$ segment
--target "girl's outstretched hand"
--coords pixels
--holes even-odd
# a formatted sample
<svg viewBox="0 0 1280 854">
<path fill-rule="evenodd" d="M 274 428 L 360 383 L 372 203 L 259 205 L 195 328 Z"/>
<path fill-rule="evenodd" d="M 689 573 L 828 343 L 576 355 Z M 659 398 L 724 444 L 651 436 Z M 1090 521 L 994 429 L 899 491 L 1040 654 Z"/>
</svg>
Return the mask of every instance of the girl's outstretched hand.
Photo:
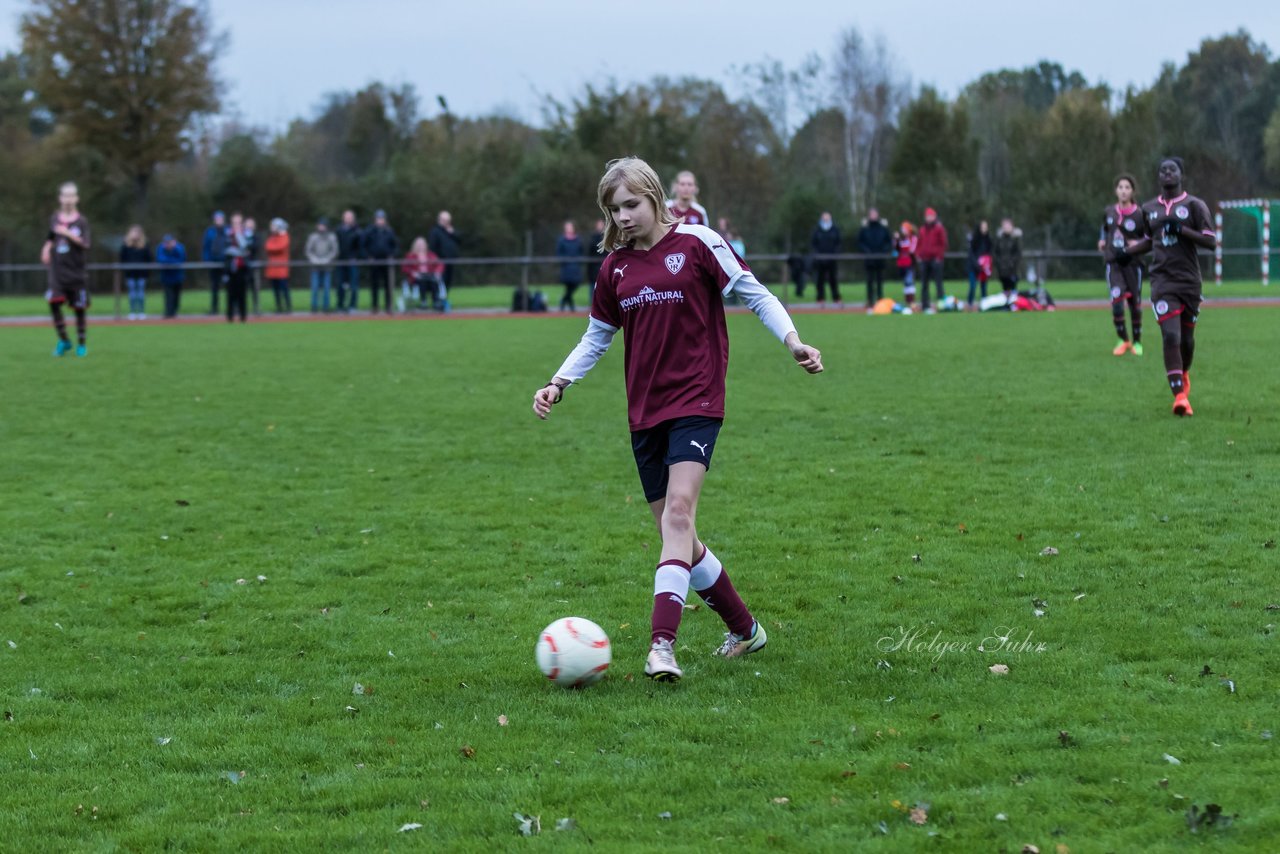
<svg viewBox="0 0 1280 854">
<path fill-rule="evenodd" d="M 819 350 L 800 341 L 798 337 L 788 336 L 787 345 L 797 364 L 811 374 L 821 373 L 824 369 L 821 354 Z"/>
<path fill-rule="evenodd" d="M 541 420 L 546 420 L 553 405 L 559 402 L 563 395 L 562 390 L 554 384 L 550 383 L 534 393 L 533 402 L 533 411 Z"/>
</svg>

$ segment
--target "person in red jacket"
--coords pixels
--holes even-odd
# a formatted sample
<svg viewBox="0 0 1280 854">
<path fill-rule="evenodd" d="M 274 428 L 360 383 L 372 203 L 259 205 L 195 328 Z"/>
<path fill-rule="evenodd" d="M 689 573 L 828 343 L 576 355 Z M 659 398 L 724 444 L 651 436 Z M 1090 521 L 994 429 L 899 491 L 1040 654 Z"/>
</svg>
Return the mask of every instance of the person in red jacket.
<svg viewBox="0 0 1280 854">
<path fill-rule="evenodd" d="M 412 242 L 410 252 L 405 256 L 401 269 L 405 279 L 405 292 L 402 298 L 402 303 L 407 302 L 412 293 L 416 291 L 420 308 L 426 308 L 429 304 L 435 311 L 446 312 L 450 309 L 442 276 L 444 265 L 437 255 L 428 248 L 428 240 L 420 236 Z"/>
<path fill-rule="evenodd" d="M 902 221 L 899 231 L 893 234 L 895 262 L 903 283 L 904 302 L 908 313 L 912 311 L 916 293 L 915 278 L 916 255 L 918 242 L 918 235 L 916 227 L 908 221 Z"/>
<path fill-rule="evenodd" d="M 926 208 L 924 212 L 924 221 L 919 230 L 917 253 L 920 265 L 921 298 L 923 310 L 928 314 L 936 313 L 930 304 L 930 279 L 935 280 L 937 288 L 937 298 L 940 303 L 945 296 L 943 278 L 943 263 L 948 243 L 947 232 L 933 208 Z"/>
</svg>

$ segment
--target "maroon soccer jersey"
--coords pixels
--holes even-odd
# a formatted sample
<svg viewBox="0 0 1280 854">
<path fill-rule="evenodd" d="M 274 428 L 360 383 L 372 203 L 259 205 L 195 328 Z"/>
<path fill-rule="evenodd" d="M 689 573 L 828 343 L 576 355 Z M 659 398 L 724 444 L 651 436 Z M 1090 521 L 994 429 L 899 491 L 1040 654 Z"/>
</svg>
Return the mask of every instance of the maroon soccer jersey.
<svg viewBox="0 0 1280 854">
<path fill-rule="evenodd" d="M 704 225 L 709 226 L 708 214 L 704 206 L 696 202 L 692 202 L 688 208 L 681 208 L 676 200 L 667 200 L 667 208 L 686 225 Z"/>
<path fill-rule="evenodd" d="M 722 238 L 706 226 L 677 224 L 651 250 L 617 249 L 605 259 L 598 277 L 591 313 L 593 318 L 623 332 L 625 344 L 624 364 L 630 429 L 636 432 L 682 416 L 725 417 L 725 381 L 729 351 L 722 297 L 744 272 L 750 270 Z"/>
<path fill-rule="evenodd" d="M 1109 263 L 1115 261 L 1115 252 L 1129 242 L 1141 239 L 1147 233 L 1143 210 L 1134 202 L 1129 208 L 1122 209 L 1118 204 L 1109 205 L 1104 212 L 1102 228 L 1102 238 L 1104 242 L 1104 259 Z"/>
<path fill-rule="evenodd" d="M 1202 279 L 1197 246 L 1185 238 L 1170 238 L 1163 233 L 1166 221 L 1177 220 L 1184 231 L 1193 231 L 1211 235 L 1215 233 L 1209 209 L 1203 201 L 1185 192 L 1169 201 L 1160 196 L 1146 203 L 1142 207 L 1152 244 L 1153 262 L 1150 268 L 1153 298 L 1164 292 L 1188 292 L 1199 293 L 1202 286 Z"/>
</svg>

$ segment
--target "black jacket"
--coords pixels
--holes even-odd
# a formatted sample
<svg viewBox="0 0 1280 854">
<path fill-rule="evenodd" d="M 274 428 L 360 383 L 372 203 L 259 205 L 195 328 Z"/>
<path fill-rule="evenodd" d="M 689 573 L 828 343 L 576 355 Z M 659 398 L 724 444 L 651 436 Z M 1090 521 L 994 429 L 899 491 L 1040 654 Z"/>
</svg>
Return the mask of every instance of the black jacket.
<svg viewBox="0 0 1280 854">
<path fill-rule="evenodd" d="M 865 254 L 889 256 L 893 248 L 892 234 L 883 220 L 868 220 L 859 231 L 857 241 L 859 251 Z"/>
<path fill-rule="evenodd" d="M 364 256 L 362 231 L 357 225 L 348 226 L 344 224 L 339 226 L 335 231 L 338 240 L 339 248 L 338 259 L 343 260 L 359 260 Z"/>
<path fill-rule="evenodd" d="M 811 240 L 812 251 L 816 254 L 838 254 L 841 250 L 841 240 L 839 228 L 834 225 L 828 230 L 824 230 L 820 227 L 815 228 Z"/>
<path fill-rule="evenodd" d="M 990 233 L 984 234 L 979 231 L 974 231 L 969 240 L 969 254 L 970 260 L 975 261 L 984 255 L 991 255 L 993 252 L 993 243 Z"/>
<path fill-rule="evenodd" d="M 153 260 L 150 248 L 146 246 L 136 248 L 125 245 L 121 247 L 119 259 L 121 264 L 150 264 Z M 125 268 L 124 273 L 125 277 L 131 279 L 149 279 L 150 271 L 143 269 L 131 269 Z"/>
<path fill-rule="evenodd" d="M 1022 262 L 1021 231 L 1015 229 L 1012 234 L 998 233 L 994 239 L 993 254 L 993 261 L 996 275 L 1000 278 L 1018 279 Z"/>
<path fill-rule="evenodd" d="M 363 246 L 365 255 L 371 259 L 383 260 L 398 256 L 398 240 L 394 232 L 390 227 L 373 225 L 366 229 L 363 235 Z"/>
<path fill-rule="evenodd" d="M 450 231 L 437 224 L 432 229 L 428 237 L 428 248 L 441 259 L 452 259 L 460 256 L 460 237 L 456 231 Z"/>
</svg>

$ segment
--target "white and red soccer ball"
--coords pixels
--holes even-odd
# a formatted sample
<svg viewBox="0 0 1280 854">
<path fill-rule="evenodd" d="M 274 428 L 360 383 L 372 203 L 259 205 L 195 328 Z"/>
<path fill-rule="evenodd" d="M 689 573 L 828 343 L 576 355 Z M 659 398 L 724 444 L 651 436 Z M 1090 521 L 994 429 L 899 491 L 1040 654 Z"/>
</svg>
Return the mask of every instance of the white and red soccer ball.
<svg viewBox="0 0 1280 854">
<path fill-rule="evenodd" d="M 537 663 L 543 674 L 554 683 L 565 688 L 586 687 L 602 679 L 611 662 L 611 644 L 605 632 L 594 622 L 580 617 L 567 617 L 556 620 L 541 632 L 535 651 Z"/>
</svg>

